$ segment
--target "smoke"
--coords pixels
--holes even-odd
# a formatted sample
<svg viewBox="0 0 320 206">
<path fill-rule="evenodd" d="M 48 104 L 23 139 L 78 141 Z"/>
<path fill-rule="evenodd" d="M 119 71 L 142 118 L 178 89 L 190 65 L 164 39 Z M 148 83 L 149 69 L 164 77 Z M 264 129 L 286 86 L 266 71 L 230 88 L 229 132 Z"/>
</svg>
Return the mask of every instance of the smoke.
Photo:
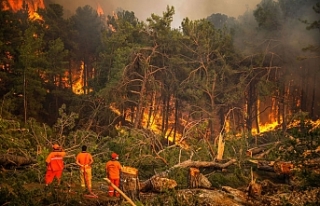
<svg viewBox="0 0 320 206">
<path fill-rule="evenodd" d="M 71 16 L 78 7 L 82 7 L 86 5 L 91 5 L 95 10 L 100 5 L 106 15 L 112 14 L 112 11 L 116 11 L 120 9 L 126 10 L 134 12 L 136 17 L 141 21 L 145 21 L 152 13 L 160 15 L 165 11 L 167 6 L 173 6 L 175 9 L 175 14 L 173 18 L 173 27 L 178 27 L 183 19 L 187 17 L 193 20 L 204 18 L 209 16 L 214 13 L 218 13 L 225 14 L 231 17 L 237 17 L 242 14 L 248 9 L 253 10 L 256 6 L 261 0 L 191 0 L 181 0 L 177 1 L 167 0 L 46 0 L 46 2 L 51 3 L 56 3 L 61 5 L 64 7 L 66 16 Z"/>
</svg>

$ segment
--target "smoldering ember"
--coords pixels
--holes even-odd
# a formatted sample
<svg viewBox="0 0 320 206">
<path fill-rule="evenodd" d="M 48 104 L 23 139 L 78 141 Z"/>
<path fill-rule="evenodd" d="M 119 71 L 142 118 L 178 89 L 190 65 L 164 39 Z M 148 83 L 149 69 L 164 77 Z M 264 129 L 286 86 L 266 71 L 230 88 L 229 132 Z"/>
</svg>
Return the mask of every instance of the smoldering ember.
<svg viewBox="0 0 320 206">
<path fill-rule="evenodd" d="M 0 4 L 0 144 L 0 205 L 152 205 L 269 206 L 283 205 L 302 206 L 320 205 L 320 54 L 319 45 L 320 3 L 316 0 L 204 0 L 156 1 L 94 0 L 2 0 Z"/>
</svg>

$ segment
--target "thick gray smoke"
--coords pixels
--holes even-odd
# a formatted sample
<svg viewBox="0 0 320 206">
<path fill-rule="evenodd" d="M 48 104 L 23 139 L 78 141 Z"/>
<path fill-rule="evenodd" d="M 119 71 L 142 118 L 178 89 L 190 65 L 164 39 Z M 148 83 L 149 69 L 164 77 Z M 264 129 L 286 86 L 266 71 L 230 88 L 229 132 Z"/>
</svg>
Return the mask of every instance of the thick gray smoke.
<svg viewBox="0 0 320 206">
<path fill-rule="evenodd" d="M 207 17 L 214 13 L 218 13 L 225 14 L 231 17 L 237 17 L 242 14 L 248 9 L 253 10 L 260 1 L 261 0 L 173 0 L 175 1 L 169 0 L 46 0 L 47 2 L 60 4 L 64 6 L 66 15 L 72 15 L 77 8 L 86 5 L 90 5 L 95 9 L 99 6 L 101 7 L 106 15 L 112 14 L 112 11 L 116 11 L 120 9 L 131 11 L 133 11 L 138 19 L 141 21 L 145 21 L 153 13 L 161 16 L 166 9 L 167 5 L 175 7 L 175 15 L 173 21 L 173 27 L 177 27 L 180 25 L 183 18 L 188 17 L 193 20 L 196 19 L 206 18 Z"/>
</svg>

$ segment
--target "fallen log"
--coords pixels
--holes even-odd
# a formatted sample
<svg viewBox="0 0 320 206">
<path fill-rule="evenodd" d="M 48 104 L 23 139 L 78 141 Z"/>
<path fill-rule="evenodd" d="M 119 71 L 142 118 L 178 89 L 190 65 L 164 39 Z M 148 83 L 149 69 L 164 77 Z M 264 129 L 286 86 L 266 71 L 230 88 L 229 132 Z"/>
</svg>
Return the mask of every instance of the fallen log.
<svg viewBox="0 0 320 206">
<path fill-rule="evenodd" d="M 281 161 L 266 161 L 252 160 L 248 160 L 251 162 L 255 164 L 257 164 L 257 168 L 260 170 L 271 171 L 276 173 L 280 175 L 280 174 L 284 174 L 287 175 L 291 174 L 291 173 L 294 168 L 294 167 L 293 163 L 289 162 Z"/>
<path fill-rule="evenodd" d="M 156 192 L 162 192 L 167 191 L 176 187 L 177 186 L 177 182 L 174 180 L 156 175 L 145 181 L 140 183 L 140 190 L 143 192 L 151 191 Z"/>
<path fill-rule="evenodd" d="M 36 160 L 33 159 L 29 157 L 15 155 L 9 154 L 0 154 L 0 165 L 5 166 L 19 166 L 28 165 L 36 163 Z"/>
<path fill-rule="evenodd" d="M 202 167 L 212 167 L 220 169 L 223 169 L 235 163 L 236 161 L 236 159 L 232 159 L 225 163 L 220 163 L 212 161 L 213 162 L 200 161 L 196 161 L 188 160 L 173 166 L 173 167 L 170 168 L 170 170 L 175 169 L 180 167 L 184 168 L 189 167 L 201 168 Z"/>
<path fill-rule="evenodd" d="M 266 149 L 262 147 L 255 147 L 250 149 L 249 148 L 246 152 L 246 155 L 252 158 L 253 156 L 254 155 L 264 151 Z"/>
<path fill-rule="evenodd" d="M 259 145 L 259 147 L 255 147 L 251 148 L 246 151 L 246 155 L 252 158 L 255 155 L 259 154 L 259 157 L 257 158 L 262 158 L 263 156 L 267 154 L 278 145 L 281 143 L 278 140 L 277 142 L 273 142 L 264 144 L 263 145 Z M 274 145 L 271 148 L 267 149 L 270 145 Z"/>
<path fill-rule="evenodd" d="M 276 142 L 272 147 L 266 150 L 259 154 L 257 154 L 255 158 L 259 159 L 263 158 L 269 154 L 272 150 L 276 148 L 277 144 L 278 146 L 280 142 Z"/>
<path fill-rule="evenodd" d="M 239 202 L 244 203 L 248 202 L 247 201 L 247 197 L 246 193 L 240 190 L 232 188 L 233 187 L 227 186 L 222 186 L 222 188 L 221 189 L 229 194 L 235 199 Z"/>
</svg>

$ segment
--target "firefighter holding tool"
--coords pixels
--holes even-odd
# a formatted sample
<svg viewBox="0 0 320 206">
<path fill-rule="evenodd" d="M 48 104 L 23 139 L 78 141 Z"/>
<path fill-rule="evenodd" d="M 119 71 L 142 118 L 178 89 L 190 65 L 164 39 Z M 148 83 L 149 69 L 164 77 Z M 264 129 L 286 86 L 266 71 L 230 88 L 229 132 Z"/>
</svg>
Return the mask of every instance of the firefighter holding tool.
<svg viewBox="0 0 320 206">
<path fill-rule="evenodd" d="M 119 161 L 118 162 L 119 155 L 115 153 L 112 153 L 111 156 L 111 160 L 109 160 L 106 164 L 106 175 L 109 179 L 115 186 L 119 187 L 120 183 L 120 174 L 122 166 L 121 165 Z M 108 193 L 111 198 L 113 196 L 120 197 L 120 195 L 110 184 Z"/>
<path fill-rule="evenodd" d="M 92 170 L 91 166 L 93 162 L 93 159 L 91 154 L 87 152 L 87 146 L 85 145 L 82 146 L 82 151 L 77 155 L 76 160 L 76 164 L 80 166 L 80 174 L 81 186 L 84 190 L 87 187 L 89 194 L 94 195 L 92 192 Z"/>
<path fill-rule="evenodd" d="M 45 182 L 46 186 L 47 186 L 52 183 L 55 177 L 56 177 L 57 181 L 58 181 L 58 185 L 60 185 L 61 177 L 63 172 L 64 166 L 63 158 L 66 156 L 66 152 L 62 150 L 62 148 L 58 145 L 60 144 L 54 144 L 52 147 L 53 151 L 47 156 L 46 161 L 46 169 Z"/>
</svg>

